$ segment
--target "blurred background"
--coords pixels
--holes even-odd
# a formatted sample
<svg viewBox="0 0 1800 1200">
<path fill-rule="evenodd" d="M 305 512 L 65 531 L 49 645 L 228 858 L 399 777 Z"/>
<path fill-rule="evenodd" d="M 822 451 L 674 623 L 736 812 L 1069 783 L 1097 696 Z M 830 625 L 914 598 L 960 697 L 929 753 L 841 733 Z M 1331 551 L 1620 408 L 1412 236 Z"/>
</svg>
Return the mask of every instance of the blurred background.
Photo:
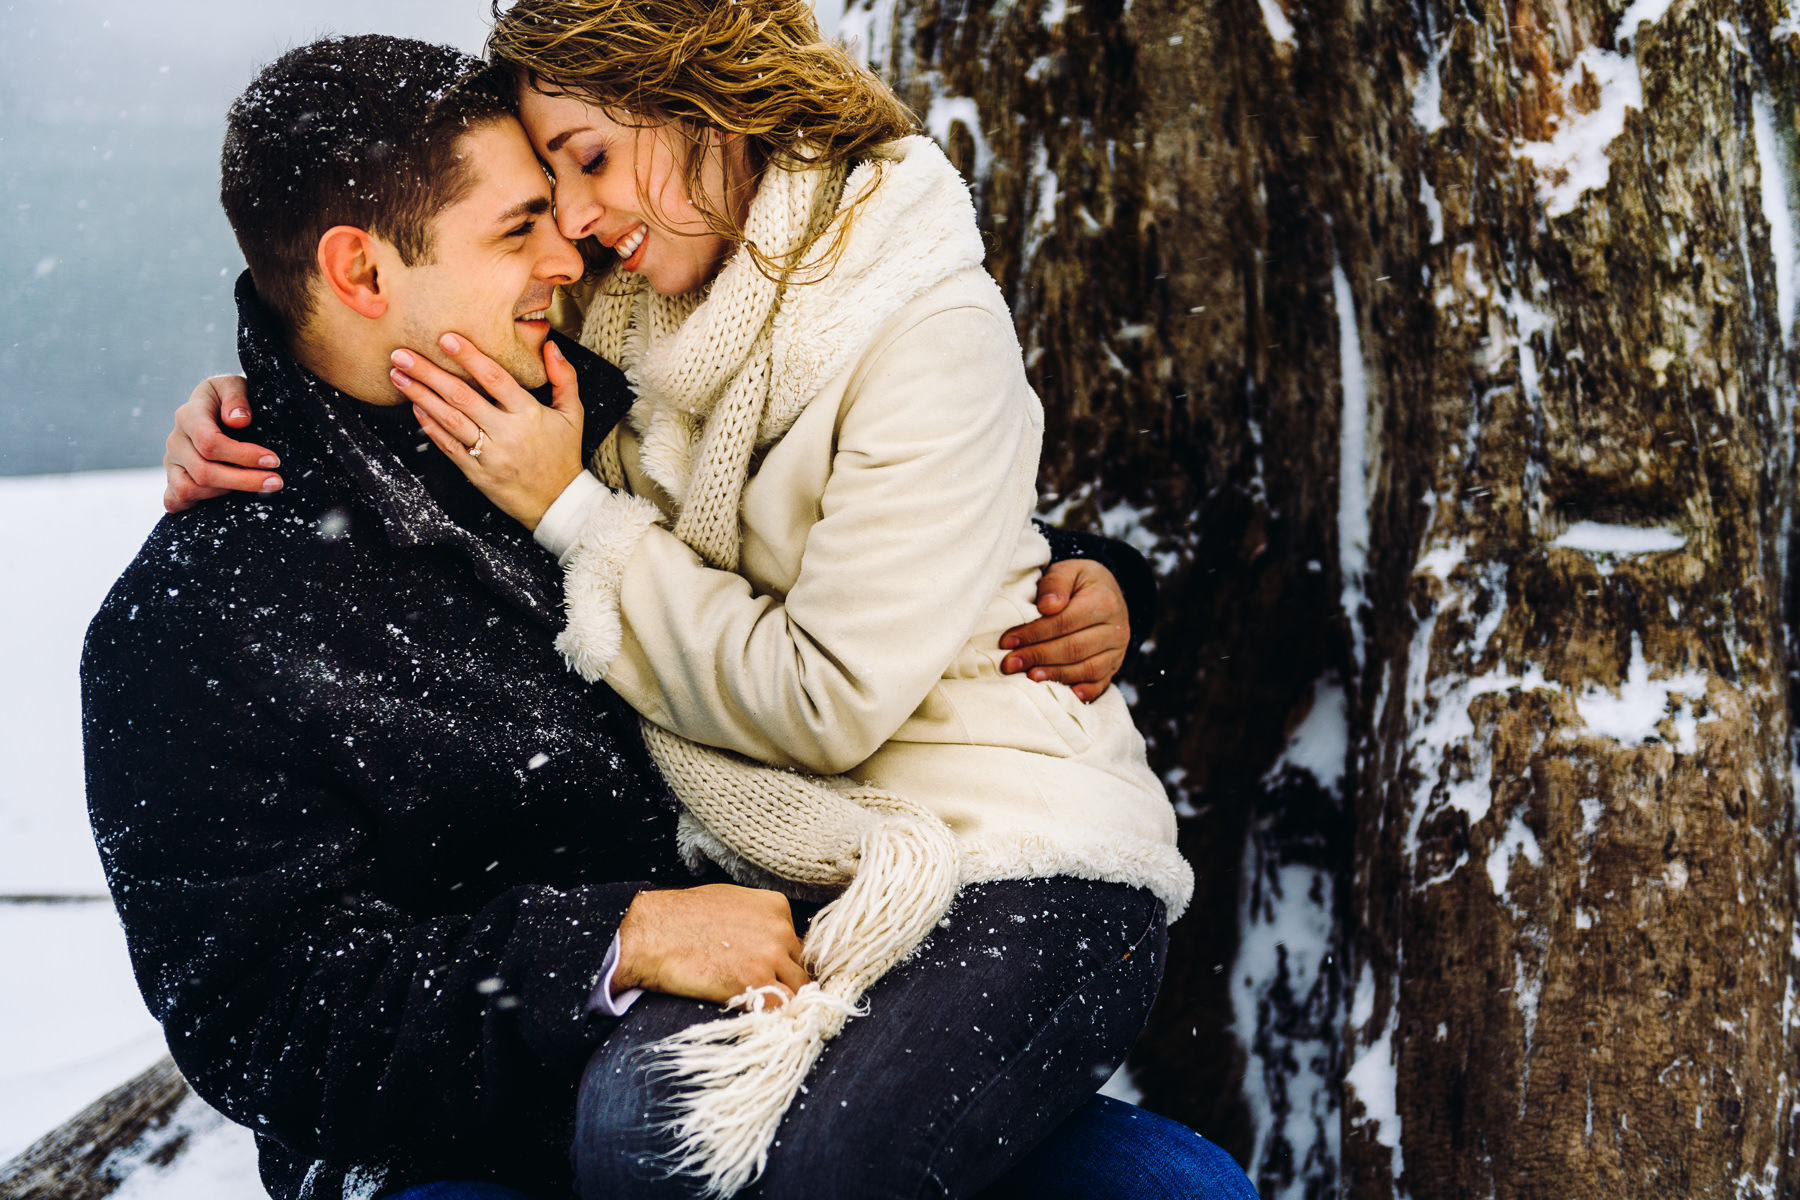
<svg viewBox="0 0 1800 1200">
<path fill-rule="evenodd" d="M 9 3 L 0 17 L 0 345 L 0 475 L 38 474 L 147 465 L 158 462 L 172 407 L 205 375 L 236 369 L 231 286 L 243 263 L 217 203 L 217 162 L 224 110 L 258 67 L 287 48 L 328 32 L 398 32 L 478 51 L 487 27 L 488 0 L 325 0 L 279 6 L 214 0 L 149 3 L 138 0 Z"/>
</svg>

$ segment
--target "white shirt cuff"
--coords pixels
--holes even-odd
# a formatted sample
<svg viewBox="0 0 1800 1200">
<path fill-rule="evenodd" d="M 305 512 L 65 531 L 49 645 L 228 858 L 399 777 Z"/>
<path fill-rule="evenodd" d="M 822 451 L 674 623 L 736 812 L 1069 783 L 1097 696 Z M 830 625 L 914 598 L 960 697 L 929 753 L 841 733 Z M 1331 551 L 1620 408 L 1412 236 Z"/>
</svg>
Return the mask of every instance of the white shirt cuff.
<svg viewBox="0 0 1800 1200">
<path fill-rule="evenodd" d="M 615 995 L 612 988 L 612 982 L 619 962 L 621 946 L 619 936 L 615 933 L 587 1006 L 588 1012 L 596 1012 L 616 1019 L 624 1016 L 632 1004 L 642 993 L 642 988 L 630 988 Z"/>
<path fill-rule="evenodd" d="M 585 470 L 574 478 L 543 515 L 534 531 L 534 538 L 538 544 L 557 556 L 560 563 L 565 561 L 573 550 L 593 507 L 608 490 L 598 478 Z"/>
</svg>

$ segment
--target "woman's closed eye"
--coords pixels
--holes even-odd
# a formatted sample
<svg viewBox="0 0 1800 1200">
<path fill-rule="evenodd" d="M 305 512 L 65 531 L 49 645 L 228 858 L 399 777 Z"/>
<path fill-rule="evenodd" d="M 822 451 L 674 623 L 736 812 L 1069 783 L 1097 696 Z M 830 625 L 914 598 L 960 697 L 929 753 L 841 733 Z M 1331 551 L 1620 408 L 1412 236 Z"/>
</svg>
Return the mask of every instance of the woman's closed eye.
<svg viewBox="0 0 1800 1200">
<path fill-rule="evenodd" d="M 593 175 L 599 173 L 607 163 L 607 152 L 601 148 L 579 164 L 581 171 L 584 175 Z"/>
</svg>

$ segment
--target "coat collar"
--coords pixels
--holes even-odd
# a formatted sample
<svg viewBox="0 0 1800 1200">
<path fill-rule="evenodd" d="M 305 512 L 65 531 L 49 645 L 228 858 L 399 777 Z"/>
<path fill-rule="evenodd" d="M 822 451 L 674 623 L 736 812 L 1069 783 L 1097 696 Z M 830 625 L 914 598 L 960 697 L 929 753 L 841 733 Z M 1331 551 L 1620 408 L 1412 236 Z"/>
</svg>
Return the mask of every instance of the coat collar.
<svg viewBox="0 0 1800 1200">
<path fill-rule="evenodd" d="M 381 441 L 359 415 L 363 403 L 323 382 L 294 358 L 278 320 L 259 299 L 247 270 L 236 283 L 240 360 L 252 387 L 258 417 L 310 426 L 322 443 L 326 458 L 378 515 L 390 543 L 401 550 L 440 545 L 462 553 L 485 584 L 548 629 L 561 628 L 561 589 L 557 569 L 548 556 L 497 545 L 466 530 L 451 519 L 418 478 Z M 616 368 L 558 335 L 554 335 L 582 377 L 582 395 L 589 414 L 584 425 L 583 456 L 586 461 L 629 403 L 629 392 Z"/>
</svg>

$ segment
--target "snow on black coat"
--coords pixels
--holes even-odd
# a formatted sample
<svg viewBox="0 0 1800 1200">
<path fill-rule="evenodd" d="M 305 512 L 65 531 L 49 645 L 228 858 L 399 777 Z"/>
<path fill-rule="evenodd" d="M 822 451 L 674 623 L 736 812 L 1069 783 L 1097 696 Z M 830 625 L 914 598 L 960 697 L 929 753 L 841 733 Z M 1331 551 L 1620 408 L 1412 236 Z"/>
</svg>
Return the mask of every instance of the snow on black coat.
<svg viewBox="0 0 1800 1200">
<path fill-rule="evenodd" d="M 578 1073 L 613 1024 L 585 1007 L 621 915 L 648 882 L 692 885 L 674 855 L 674 805 L 643 748 L 635 717 L 609 689 L 584 685 L 553 649 L 562 600 L 556 562 L 468 485 L 436 450 L 402 461 L 422 439 L 406 410 L 378 410 L 335 392 L 299 366 L 246 283 L 239 283 L 240 342 L 259 439 L 287 463 L 286 488 L 272 495 L 235 495 L 162 520 L 90 625 L 82 667 L 90 815 L 145 999 L 195 1091 L 258 1135 L 265 1180 L 275 1197 L 379 1194 L 430 1178 L 492 1179 L 543 1197 L 565 1194 Z M 592 443 L 630 401 L 616 370 L 569 343 L 568 356 L 582 361 Z"/>
</svg>

